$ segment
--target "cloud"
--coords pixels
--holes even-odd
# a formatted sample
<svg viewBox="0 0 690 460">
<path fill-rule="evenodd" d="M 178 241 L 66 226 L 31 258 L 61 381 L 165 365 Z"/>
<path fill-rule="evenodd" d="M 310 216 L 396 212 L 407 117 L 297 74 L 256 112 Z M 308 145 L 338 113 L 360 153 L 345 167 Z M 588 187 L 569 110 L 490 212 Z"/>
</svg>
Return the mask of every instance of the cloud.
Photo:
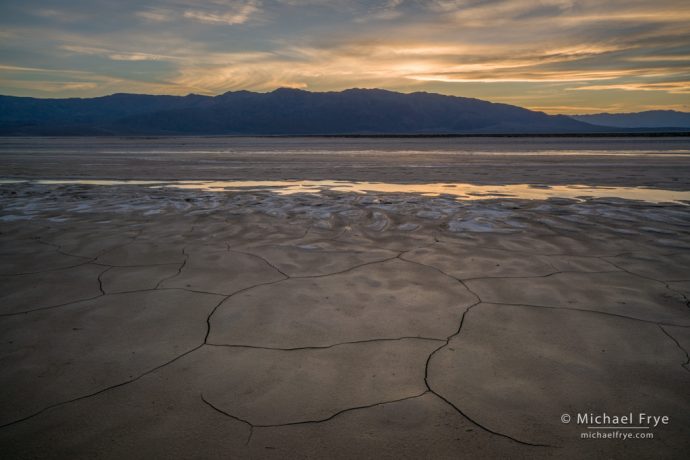
<svg viewBox="0 0 690 460">
<path fill-rule="evenodd" d="M 355 22 L 361 23 L 371 21 L 384 21 L 399 18 L 404 14 L 397 8 L 404 3 L 404 0 L 388 0 L 383 4 L 375 7 L 362 16 L 355 19 Z"/>
<path fill-rule="evenodd" d="M 61 6 L 49 0 L 35 0 L 23 15 L 0 17 L 3 54 L 0 60 L 0 93 L 40 91 L 35 83 L 20 84 L 22 72 L 28 81 L 39 71 L 55 82 L 42 89 L 57 94 L 96 95 L 111 91 L 215 94 L 237 89 L 267 91 L 279 86 L 303 87 L 314 90 L 335 90 L 351 87 L 380 87 L 403 91 L 426 90 L 490 99 L 534 107 L 622 107 L 676 104 L 679 94 L 687 94 L 690 57 L 690 4 L 685 0 L 608 0 L 360 0 L 195 0 L 187 2 L 168 0 L 133 1 L 77 0 Z M 82 79 L 97 84 L 80 86 Z"/>
<path fill-rule="evenodd" d="M 686 81 L 653 83 L 624 83 L 601 85 L 592 85 L 569 88 L 571 90 L 602 91 L 618 90 L 627 91 L 660 91 L 675 94 L 690 94 L 690 80 Z"/>
<path fill-rule="evenodd" d="M 662 55 L 653 55 L 633 56 L 627 57 L 623 60 L 631 62 L 640 62 L 644 63 L 647 62 L 651 63 L 668 62 L 680 62 L 686 64 L 690 64 L 690 54 L 674 55 L 670 54 Z"/>
<path fill-rule="evenodd" d="M 190 2 L 195 7 L 182 9 L 178 8 L 154 7 L 137 11 L 135 12 L 135 16 L 147 22 L 154 23 L 167 23 L 186 19 L 207 24 L 230 25 L 236 25 L 243 24 L 257 17 L 261 11 L 261 4 L 259 0 L 245 0 L 247 1 L 229 2 Z"/>
<path fill-rule="evenodd" d="M 150 61 L 171 60 L 175 60 L 175 57 L 141 52 L 132 52 L 111 50 L 102 48 L 76 45 L 63 45 L 60 49 L 73 53 L 91 55 L 98 55 L 116 61 Z"/>
<path fill-rule="evenodd" d="M 148 10 L 137 11 L 135 14 L 136 16 L 149 22 L 170 22 L 175 20 L 176 16 L 175 12 L 171 10 L 165 9 L 150 9 Z"/>
<path fill-rule="evenodd" d="M 92 90 L 99 87 L 99 83 L 95 82 L 63 81 L 41 80 L 4 79 L 0 80 L 4 84 L 16 88 L 27 89 L 42 92 L 54 92 L 77 91 Z"/>
<path fill-rule="evenodd" d="M 260 11 L 259 5 L 256 0 L 250 0 L 246 2 L 234 5 L 227 11 L 186 10 L 182 17 L 206 23 L 215 24 L 237 25 L 246 23 L 248 21 Z"/>
<path fill-rule="evenodd" d="M 84 20 L 87 16 L 83 14 L 77 12 L 71 11 L 62 11 L 57 9 L 49 8 L 40 8 L 32 11 L 33 14 L 46 18 L 57 21 L 66 22 L 72 22 Z"/>
</svg>

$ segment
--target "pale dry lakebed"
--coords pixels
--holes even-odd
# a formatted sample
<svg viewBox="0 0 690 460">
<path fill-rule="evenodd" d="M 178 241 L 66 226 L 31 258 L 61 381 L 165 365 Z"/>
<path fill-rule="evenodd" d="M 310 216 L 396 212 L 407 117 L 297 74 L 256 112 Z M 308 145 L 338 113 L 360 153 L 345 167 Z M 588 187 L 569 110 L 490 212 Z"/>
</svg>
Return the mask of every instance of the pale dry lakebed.
<svg viewBox="0 0 690 460">
<path fill-rule="evenodd" d="M 342 179 L 289 182 L 269 175 L 262 181 L 227 182 L 140 177 L 141 182 L 78 180 L 48 175 L 43 167 L 43 177 L 30 174 L 0 183 L 0 451 L 4 458 L 453 458 L 686 458 L 690 443 L 690 215 L 685 171 L 675 187 L 629 182 L 492 184 L 473 181 L 357 182 Z M 581 433 L 606 432 L 607 423 L 623 433 L 653 433 L 646 439 L 590 439 Z M 601 415 L 634 417 L 631 422 L 593 419 Z M 665 417 L 666 423 L 639 419 L 640 414 Z"/>
</svg>

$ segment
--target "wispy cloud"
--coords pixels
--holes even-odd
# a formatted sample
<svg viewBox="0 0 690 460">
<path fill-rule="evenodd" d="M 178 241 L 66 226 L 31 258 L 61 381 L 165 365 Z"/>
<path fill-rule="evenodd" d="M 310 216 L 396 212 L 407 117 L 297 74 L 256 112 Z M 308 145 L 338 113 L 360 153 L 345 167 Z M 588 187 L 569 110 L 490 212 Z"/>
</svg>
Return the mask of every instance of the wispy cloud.
<svg viewBox="0 0 690 460">
<path fill-rule="evenodd" d="M 257 14 L 260 10 L 258 1 L 254 0 L 249 0 L 245 2 L 233 5 L 229 5 L 227 10 L 208 11 L 191 9 L 184 12 L 182 17 L 206 23 L 231 25 L 244 24 Z"/>
<path fill-rule="evenodd" d="M 571 90 L 604 91 L 616 90 L 631 91 L 658 91 L 667 92 L 673 94 L 690 94 L 690 80 L 686 81 L 653 83 L 623 83 L 603 85 L 592 85 L 569 88 Z"/>
<path fill-rule="evenodd" d="M 373 7 L 360 17 L 355 18 L 355 22 L 362 23 L 373 21 L 385 21 L 400 18 L 404 14 L 398 7 L 404 3 L 404 0 L 388 0 L 384 3 Z"/>
<path fill-rule="evenodd" d="M 1 81 L 7 85 L 11 85 L 12 87 L 31 90 L 42 93 L 45 92 L 51 93 L 52 92 L 77 91 L 92 90 L 98 88 L 100 83 L 96 82 L 66 81 L 40 80 L 5 79 L 4 79 Z"/>
<path fill-rule="evenodd" d="M 150 22 L 170 22 L 176 19 L 177 15 L 173 10 L 165 9 L 146 9 L 146 10 L 135 11 L 135 16 Z"/>
<path fill-rule="evenodd" d="M 177 59 L 177 57 L 133 51 L 134 52 L 111 50 L 102 48 L 76 45 L 61 45 L 61 49 L 72 53 L 102 56 L 115 61 L 148 61 L 171 60 Z"/>
<path fill-rule="evenodd" d="M 191 5 L 184 9 L 177 8 L 163 7 L 142 9 L 135 12 L 135 16 L 145 21 L 153 23 L 167 23 L 182 20 L 190 20 L 208 24 L 227 25 L 237 25 L 246 23 L 253 19 L 257 18 L 262 11 L 260 0 L 245 0 L 234 2 L 212 2 L 207 4 L 202 2 L 191 2 Z"/>
<path fill-rule="evenodd" d="M 39 16 L 53 20 L 64 22 L 75 22 L 80 21 L 86 19 L 87 16 L 79 12 L 71 11 L 62 11 L 58 9 L 48 8 L 38 8 L 33 10 L 32 9 L 32 13 Z"/>
<path fill-rule="evenodd" d="M 96 95 L 112 91 L 216 94 L 235 89 L 271 90 L 280 85 L 320 90 L 335 90 L 351 87 L 380 87 L 404 91 L 424 90 L 484 98 L 527 106 L 574 111 L 574 107 L 631 110 L 635 107 L 677 105 L 679 97 L 687 95 L 690 78 L 690 4 L 685 0 L 608 0 L 358 0 L 196 0 L 189 2 L 165 0 L 107 2 L 103 0 L 76 0 L 62 6 L 47 0 L 35 0 L 31 6 L 14 6 L 13 15 L 0 15 L 0 35 L 3 52 L 0 58 L 0 91 L 13 94 Z M 45 73 L 42 87 L 32 74 Z"/>
</svg>

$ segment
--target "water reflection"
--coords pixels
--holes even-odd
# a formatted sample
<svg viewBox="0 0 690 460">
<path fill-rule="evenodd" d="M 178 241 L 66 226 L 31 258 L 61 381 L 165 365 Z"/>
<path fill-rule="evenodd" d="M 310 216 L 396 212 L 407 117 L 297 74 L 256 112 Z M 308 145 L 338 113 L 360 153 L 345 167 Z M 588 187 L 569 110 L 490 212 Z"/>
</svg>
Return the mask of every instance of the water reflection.
<svg viewBox="0 0 690 460">
<path fill-rule="evenodd" d="M 190 181 L 161 185 L 161 187 L 169 187 L 209 191 L 250 191 L 271 190 L 272 192 L 286 195 L 300 193 L 318 193 L 324 191 L 364 193 L 410 193 L 425 196 L 448 196 L 463 200 L 510 198 L 542 200 L 553 197 L 579 199 L 586 197 L 601 198 L 608 197 L 652 202 L 656 203 L 690 201 L 690 191 L 680 191 L 633 187 L 593 187 L 584 185 L 550 186 L 538 184 L 482 185 L 460 183 L 434 183 L 408 184 L 372 182 L 326 181 Z"/>
<path fill-rule="evenodd" d="M 580 200 L 586 198 L 615 198 L 635 200 L 655 203 L 668 202 L 690 202 L 690 191 L 681 191 L 634 187 L 594 187 L 580 184 L 551 186 L 538 184 L 480 185 L 461 183 L 429 183 L 409 184 L 374 182 L 329 181 L 327 180 L 313 181 L 167 181 L 78 179 L 72 180 L 46 180 L 28 181 L 8 179 L 0 180 L 0 184 L 28 182 L 51 185 L 62 184 L 74 184 L 106 186 L 128 185 L 195 190 L 213 192 L 236 191 L 270 191 L 278 194 L 287 195 L 301 193 L 320 193 L 328 191 L 359 193 L 407 193 L 425 196 L 445 196 L 461 200 L 475 200 L 505 198 L 540 200 L 551 198 L 567 198 Z"/>
</svg>

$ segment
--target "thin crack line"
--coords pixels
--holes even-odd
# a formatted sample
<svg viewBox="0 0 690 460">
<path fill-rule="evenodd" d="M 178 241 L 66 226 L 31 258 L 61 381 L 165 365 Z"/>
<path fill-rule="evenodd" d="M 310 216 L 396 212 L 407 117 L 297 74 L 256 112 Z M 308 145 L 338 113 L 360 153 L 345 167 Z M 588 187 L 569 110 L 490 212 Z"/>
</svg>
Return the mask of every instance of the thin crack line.
<svg viewBox="0 0 690 460">
<path fill-rule="evenodd" d="M 178 290 L 181 290 L 193 293 L 220 296 L 226 296 L 229 294 L 225 293 L 207 291 L 187 288 L 177 287 L 158 287 L 160 288 L 155 288 L 143 290 L 133 291 L 123 291 L 119 293 L 123 293 L 137 292 L 154 291 Z"/>
<path fill-rule="evenodd" d="M 594 259 L 603 259 L 607 257 L 619 257 L 631 254 L 642 254 L 644 253 L 633 251 L 619 252 L 615 254 L 592 255 L 588 254 L 573 254 L 565 252 L 559 253 L 545 253 L 526 251 L 522 251 L 515 249 L 502 248 L 497 246 L 474 245 L 471 247 L 482 249 L 490 249 L 498 251 L 511 252 L 517 254 L 525 254 L 533 256 L 548 257 L 578 257 Z M 450 234 L 447 232 L 442 232 L 442 236 L 449 237 L 456 240 L 458 239 L 456 235 Z M 675 251 L 673 252 L 660 254 L 664 256 L 672 256 L 684 253 Z M 438 240 L 438 242 L 444 244 L 451 243 L 454 241 Z M 649 242 L 650 240 L 644 241 Z"/>
<path fill-rule="evenodd" d="M 238 290 L 232 293 L 227 295 L 222 299 L 219 302 L 211 311 L 207 317 L 206 322 L 207 326 L 207 330 L 202 344 L 207 344 L 210 334 L 211 330 L 211 322 L 212 318 L 215 313 L 223 303 L 232 297 L 236 295 L 247 291 L 261 286 L 265 286 L 275 284 L 285 281 L 290 278 L 283 278 L 283 279 L 260 283 L 244 288 Z"/>
<path fill-rule="evenodd" d="M 152 288 L 127 291 L 108 292 L 104 294 L 102 293 L 92 297 L 83 299 L 78 299 L 61 304 L 44 307 L 40 307 L 35 309 L 9 313 L 1 313 L 0 317 L 6 317 L 26 314 L 70 306 L 70 305 L 97 299 L 103 297 L 114 296 L 127 294 L 173 290 L 179 290 L 198 294 L 219 296 L 223 298 L 228 296 L 225 294 L 203 291 L 193 290 L 185 288 L 169 287 L 171 288 Z"/>
<path fill-rule="evenodd" d="M 107 272 L 112 269 L 112 267 L 108 267 L 102 271 L 98 274 L 97 279 L 99 287 L 100 293 L 104 296 L 107 294 L 104 289 L 103 284 L 102 276 Z"/>
<path fill-rule="evenodd" d="M 40 410 L 22 418 L 0 425 L 0 429 L 26 421 L 54 408 L 62 406 L 82 400 L 90 398 L 106 392 L 132 383 L 164 367 L 169 365 L 187 355 L 188 355 L 201 348 L 205 344 L 200 344 L 179 355 L 166 362 L 148 370 L 131 379 L 106 387 L 94 392 L 64 401 L 52 404 L 45 407 Z"/>
<path fill-rule="evenodd" d="M 593 258 L 616 257 L 627 254 L 633 254 L 636 252 L 630 252 L 618 253 L 611 255 L 606 254 L 602 255 L 575 254 L 569 253 L 539 253 L 528 251 L 524 251 L 505 248 L 492 246 L 478 245 L 472 245 L 473 248 L 487 249 L 533 256 L 554 257 L 564 256 L 568 257 Z M 439 240 L 440 243 L 452 243 L 448 241 Z M 451 235 L 447 234 L 441 236 L 452 237 L 455 235 Z"/>
<path fill-rule="evenodd" d="M 687 350 L 683 347 L 681 345 L 660 323 L 658 326 L 664 334 L 670 338 L 675 344 L 685 355 L 686 359 L 684 363 L 681 363 L 681 367 L 686 371 L 690 372 L 690 368 L 687 367 L 690 363 L 690 355 Z"/>
<path fill-rule="evenodd" d="M 451 275 L 437 267 L 416 261 L 411 260 L 400 256 L 399 259 L 406 262 L 417 265 L 429 268 L 434 270 L 449 278 L 454 280 L 459 283 L 470 293 L 476 298 L 478 302 L 483 302 L 479 295 L 468 286 L 463 279 Z"/>
<path fill-rule="evenodd" d="M 444 344 L 435 349 L 431 352 L 427 358 L 425 365 L 425 372 L 424 377 L 425 383 L 430 391 L 431 389 L 428 382 L 428 376 L 429 366 L 432 359 L 435 354 L 447 346 L 452 338 L 460 334 L 460 332 L 464 323 L 465 317 L 470 310 L 476 306 L 481 304 L 481 301 L 478 301 L 473 304 L 465 308 L 462 314 L 460 321 L 459 326 L 455 332 L 447 337 L 444 341 Z"/>
<path fill-rule="evenodd" d="M 20 312 L 4 313 L 0 314 L 0 317 L 8 317 L 27 314 L 69 306 L 70 305 L 97 299 L 106 295 L 111 295 L 107 294 L 100 293 L 97 295 L 92 297 L 70 301 L 65 303 L 50 306 L 35 308 L 35 309 L 19 311 Z"/>
<path fill-rule="evenodd" d="M 0 273 L 0 276 L 19 276 L 32 275 L 51 272 L 56 271 L 69 269 L 78 267 L 90 264 L 93 264 L 95 259 L 91 259 L 74 265 L 67 266 L 41 270 L 35 271 L 15 273 Z"/>
<path fill-rule="evenodd" d="M 523 441 L 506 434 L 495 431 L 481 424 L 470 417 L 457 406 L 432 388 L 429 373 L 430 365 L 434 355 L 449 345 L 450 341 L 461 333 L 466 318 L 469 312 L 475 307 L 481 304 L 481 300 L 478 300 L 477 302 L 467 307 L 463 313 L 457 331 L 451 335 L 447 337 L 444 344 L 431 352 L 427 359 L 425 366 L 424 381 L 428 391 L 435 395 L 455 410 L 459 414 L 476 426 L 485 431 L 492 434 L 509 439 L 520 444 L 536 447 L 555 447 L 550 445 L 534 443 Z"/>
<path fill-rule="evenodd" d="M 289 279 L 316 279 L 321 278 L 347 273 L 360 268 L 376 264 L 381 264 L 393 260 L 398 259 L 401 253 L 396 254 L 398 255 L 392 256 L 387 258 L 374 261 L 367 262 L 353 266 L 343 270 L 326 274 L 293 276 Z"/>
<path fill-rule="evenodd" d="M 615 317 L 630 320 L 642 322 L 650 324 L 669 326 L 686 328 L 690 328 L 690 325 L 683 325 L 649 320 L 613 313 L 596 310 L 584 309 L 569 307 L 552 306 L 528 304 L 523 304 L 499 302 L 483 302 L 489 305 L 499 305 L 515 307 L 536 308 L 556 310 L 563 310 L 587 313 L 592 313 Z"/>
<path fill-rule="evenodd" d="M 160 288 L 149 288 L 126 291 L 110 292 L 104 296 L 113 296 L 130 294 L 137 293 L 153 292 L 170 291 L 184 291 L 194 293 L 196 294 L 209 295 L 220 297 L 227 297 L 227 294 L 205 291 L 194 290 L 186 288 L 174 287 L 164 287 Z"/>
<path fill-rule="evenodd" d="M 268 424 L 264 425 L 260 424 L 253 425 L 258 428 L 266 428 L 290 426 L 321 423 L 328 421 L 344 413 L 352 411 L 366 409 L 385 404 L 395 403 L 418 398 L 429 392 L 425 390 L 418 394 L 390 400 L 381 401 L 365 405 L 352 407 L 340 410 L 325 418 L 321 419 L 299 421 L 280 424 Z"/>
<path fill-rule="evenodd" d="M 682 297 L 686 305 L 686 307 L 690 308 L 690 299 L 683 293 L 671 287 L 668 283 L 677 282 L 673 280 L 667 281 L 657 279 L 634 272 L 624 268 L 609 260 L 602 258 L 604 260 L 615 267 L 624 272 L 637 277 L 659 283 L 664 285 L 666 289 Z"/>
<path fill-rule="evenodd" d="M 171 280 L 180 275 L 182 271 L 186 265 L 189 258 L 189 256 L 186 252 L 186 246 L 182 248 L 182 253 L 184 257 L 184 259 L 181 263 L 176 273 L 170 276 L 166 277 L 162 279 L 156 284 L 155 289 L 157 289 L 165 282 Z"/>
<path fill-rule="evenodd" d="M 91 257 L 72 254 L 62 250 L 60 245 L 53 243 L 48 242 L 43 240 L 39 237 L 35 240 L 42 244 L 47 245 L 54 248 L 56 252 L 60 254 L 65 256 L 78 258 L 85 259 L 93 259 Z"/>
<path fill-rule="evenodd" d="M 599 313 L 656 324 L 661 324 L 682 327 L 690 327 L 682 325 L 672 324 L 662 322 L 647 320 L 611 313 L 594 310 L 582 309 L 578 309 L 570 307 L 564 307 L 544 306 L 525 304 L 515 304 L 499 302 L 485 302 L 487 303 L 531 307 L 554 308 Z M 464 280 L 453 276 L 435 266 L 426 264 L 401 257 L 400 259 L 415 264 L 431 268 L 445 275 L 450 278 L 454 279 L 461 283 L 476 297 L 481 300 L 479 295 L 468 286 L 465 282 L 475 280 L 478 278 Z M 686 305 L 690 308 L 690 300 L 683 294 L 669 287 L 665 282 L 646 277 L 642 277 L 640 278 L 652 280 L 665 285 L 670 290 L 681 296 L 686 301 Z M 628 272 L 624 269 L 619 267 L 612 263 L 617 268 L 621 271 L 637 276 L 639 275 Z M 585 274 L 594 272 L 575 272 Z M 542 278 L 550 275 L 535 277 L 533 278 Z M 618 273 L 618 271 L 614 272 L 606 272 L 609 273 Z"/>
<path fill-rule="evenodd" d="M 329 421 L 342 414 L 347 412 L 375 407 L 381 405 L 395 403 L 409 400 L 421 397 L 430 392 L 429 390 L 425 390 L 421 393 L 396 399 L 376 402 L 364 405 L 351 407 L 340 410 L 327 417 L 320 419 L 298 421 L 275 424 L 256 424 L 231 414 L 219 408 L 205 398 L 202 393 L 201 398 L 203 402 L 216 411 L 233 419 L 249 425 L 254 428 L 273 428 L 300 425 L 309 424 L 316 424 Z"/>
<path fill-rule="evenodd" d="M 336 275 L 347 273 L 354 270 L 371 265 L 383 263 L 399 258 L 399 254 L 388 258 L 367 262 L 349 267 L 349 268 L 339 271 L 330 273 L 313 275 L 301 275 L 295 276 L 283 275 L 286 276 L 284 279 L 278 280 L 278 282 L 287 280 L 292 279 L 314 279 L 323 278 Z M 273 282 L 269 283 L 264 283 L 267 284 L 272 284 Z M 257 286 L 263 285 L 265 284 L 256 285 Z M 236 292 L 230 295 L 238 293 Z"/>
<path fill-rule="evenodd" d="M 558 272 L 560 271 L 553 263 L 550 259 L 543 256 L 537 256 L 537 258 L 541 261 L 546 263 L 551 267 L 554 272 Z M 542 260 L 545 259 L 547 260 Z"/>
<path fill-rule="evenodd" d="M 139 237 L 143 234 L 144 230 L 143 228 L 138 230 L 137 234 L 132 237 L 130 241 L 113 247 L 104 249 L 97 254 L 97 255 L 93 257 L 93 263 L 99 264 L 108 265 L 98 261 L 98 259 L 109 253 L 126 247 L 136 242 Z M 117 266 L 116 264 L 111 266 Z"/>
<path fill-rule="evenodd" d="M 261 260 L 284 276 L 291 279 L 306 279 L 323 277 L 340 274 L 361 267 L 375 263 L 385 262 L 397 258 L 401 253 L 395 256 L 374 261 L 366 262 L 348 268 L 344 270 L 331 273 L 315 275 L 291 275 L 287 274 L 266 258 L 260 255 L 250 252 L 240 251 L 232 248 L 229 243 L 226 243 L 228 251 L 255 257 Z M 363 251 L 324 251 L 319 254 L 329 253 L 330 254 L 334 253 L 341 254 L 367 254 Z"/>
<path fill-rule="evenodd" d="M 40 238 L 36 238 L 37 241 L 52 247 L 58 247 L 57 252 L 63 255 L 71 257 L 87 259 L 87 260 L 77 264 L 67 266 L 48 269 L 29 272 L 13 273 L 0 273 L 0 276 L 18 276 L 31 275 L 75 268 L 85 265 L 91 264 L 100 265 L 106 265 L 98 262 L 97 259 L 103 255 L 111 251 L 122 248 L 132 243 L 140 236 L 141 232 L 139 234 L 133 237 L 132 240 L 117 246 L 100 251 L 96 256 L 90 258 L 86 256 L 73 255 L 65 252 L 59 249 L 61 246 L 41 240 Z"/>
<path fill-rule="evenodd" d="M 533 447 L 542 447 L 553 448 L 557 446 L 546 444 L 534 443 L 523 441 L 506 434 L 495 431 L 479 423 L 471 418 L 454 404 L 443 396 L 432 389 L 428 390 L 451 407 L 462 416 L 481 429 L 482 429 L 491 434 L 505 438 L 517 443 Z"/>
<path fill-rule="evenodd" d="M 108 264 L 101 262 L 94 261 L 92 264 L 95 265 L 113 268 L 131 268 L 152 267 L 163 266 L 174 265 L 179 266 L 181 262 L 168 262 L 164 263 L 142 264 L 123 265 L 115 264 Z"/>
<path fill-rule="evenodd" d="M 559 270 L 554 272 L 543 275 L 519 276 L 487 276 L 481 277 L 463 278 L 463 281 L 472 281 L 492 279 L 531 279 L 546 278 L 561 274 L 598 274 L 621 273 L 621 270 L 595 271 L 564 270 Z"/>
<path fill-rule="evenodd" d="M 229 295 L 226 293 L 207 291 L 187 288 L 179 287 L 161 287 L 157 288 L 146 288 L 129 290 L 109 292 L 105 294 L 108 296 L 113 295 L 117 295 L 139 293 L 162 291 L 184 291 L 197 294 L 213 295 L 216 296 L 225 297 Z"/>
<path fill-rule="evenodd" d="M 87 298 L 72 300 L 61 304 L 45 306 L 32 309 L 28 310 L 17 311 L 9 313 L 0 313 L 0 317 L 6 317 L 20 315 L 35 312 L 63 307 L 82 302 L 96 299 L 104 296 L 108 294 L 103 290 L 102 277 L 111 267 L 109 267 L 102 271 L 97 275 L 98 289 L 99 287 L 100 294 Z"/>
<path fill-rule="evenodd" d="M 203 393 L 200 393 L 200 397 L 203 403 L 204 403 L 215 411 L 219 413 L 232 419 L 247 425 L 249 429 L 248 436 L 245 442 L 245 446 L 249 444 L 253 435 L 254 425 L 250 422 L 246 420 L 239 417 L 233 415 L 219 408 L 211 403 L 204 397 Z"/>
<path fill-rule="evenodd" d="M 351 345 L 368 343 L 383 342 L 409 340 L 415 340 L 430 341 L 445 342 L 444 339 L 416 336 L 402 336 L 404 337 L 388 338 L 382 338 L 366 339 L 362 340 L 341 342 L 322 346 L 310 346 L 287 348 L 261 346 L 240 344 L 229 344 L 205 343 L 205 345 L 216 347 L 238 348 L 257 349 L 265 350 L 286 351 L 317 350 L 329 349 L 335 347 L 346 345 Z"/>
<path fill-rule="evenodd" d="M 229 243 L 226 243 L 228 252 L 232 252 L 238 254 L 242 254 L 248 256 L 257 258 L 264 262 L 267 265 L 287 278 L 290 278 L 290 276 L 268 260 L 262 256 L 255 254 L 247 252 L 240 251 L 232 248 Z"/>
</svg>

